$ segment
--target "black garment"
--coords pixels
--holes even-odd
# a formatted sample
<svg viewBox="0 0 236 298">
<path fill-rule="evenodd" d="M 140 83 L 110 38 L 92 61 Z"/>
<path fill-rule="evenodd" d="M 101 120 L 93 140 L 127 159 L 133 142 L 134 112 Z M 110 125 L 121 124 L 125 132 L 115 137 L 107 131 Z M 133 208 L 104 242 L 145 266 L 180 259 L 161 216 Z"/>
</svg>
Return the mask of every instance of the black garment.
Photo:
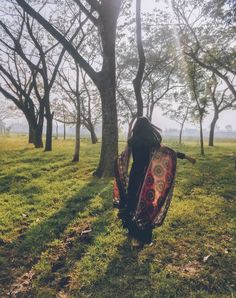
<svg viewBox="0 0 236 298">
<path fill-rule="evenodd" d="M 157 141 L 155 144 L 152 140 L 150 143 L 136 140 L 138 141 L 134 142 L 130 143 L 132 144 L 128 144 L 131 148 L 133 158 L 133 162 L 130 173 L 129 177 L 128 194 L 128 209 L 131 213 L 136 208 L 138 201 L 139 192 L 140 192 L 145 176 L 146 170 L 150 162 L 151 154 L 152 151 L 154 147 L 157 148 L 161 145 Z"/>
<path fill-rule="evenodd" d="M 151 243 L 152 239 L 152 227 L 148 227 L 144 229 L 140 230 L 132 220 L 136 207 L 138 203 L 139 195 L 145 176 L 147 168 L 150 162 L 152 152 L 154 148 L 157 149 L 161 146 L 157 139 L 151 139 L 130 141 L 128 144 L 131 149 L 133 158 L 133 162 L 130 173 L 129 177 L 128 192 L 128 202 L 126 218 L 124 226 L 127 227 L 130 235 L 131 236 L 145 244 Z M 184 153 L 177 152 L 177 157 L 182 159 L 186 158 Z"/>
<path fill-rule="evenodd" d="M 132 220 L 133 215 L 137 205 L 141 188 L 144 180 L 146 171 L 151 159 L 151 153 L 154 148 L 159 148 L 160 143 L 152 138 L 153 139 L 141 140 L 134 140 L 136 141 L 131 140 L 128 144 L 131 149 L 133 158 L 133 162 L 130 173 L 129 177 L 128 194 L 128 201 L 127 212 L 128 210 L 126 226 L 128 229 L 130 235 L 136 239 L 144 243 L 151 243 L 152 239 L 152 227 L 140 230 Z"/>
</svg>

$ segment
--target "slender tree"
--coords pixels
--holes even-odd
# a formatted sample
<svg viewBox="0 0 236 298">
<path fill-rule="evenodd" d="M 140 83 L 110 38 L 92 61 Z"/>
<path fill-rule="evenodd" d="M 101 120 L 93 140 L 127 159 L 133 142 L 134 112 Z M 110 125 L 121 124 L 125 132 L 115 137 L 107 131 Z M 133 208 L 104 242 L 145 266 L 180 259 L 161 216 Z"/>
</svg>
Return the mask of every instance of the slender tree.
<svg viewBox="0 0 236 298">
<path fill-rule="evenodd" d="M 144 75 L 145 63 L 145 58 L 142 39 L 141 17 L 141 0 L 136 0 L 136 35 L 138 54 L 139 61 L 137 73 L 135 79 L 133 80 L 133 84 L 136 98 L 137 106 L 137 117 L 139 117 L 143 115 L 143 101 L 141 91 L 143 75 Z"/>
<path fill-rule="evenodd" d="M 167 96 L 169 97 L 165 99 L 161 107 L 164 112 L 164 114 L 172 120 L 176 122 L 180 125 L 179 136 L 179 144 L 183 143 L 182 142 L 182 138 L 183 130 L 184 126 L 190 115 L 189 115 L 193 105 L 191 101 L 190 94 L 186 91 L 189 90 L 185 87 L 178 90 Z"/>
<path fill-rule="evenodd" d="M 206 83 L 207 85 L 207 80 L 205 72 L 199 67 L 199 65 L 194 62 L 188 61 L 187 68 L 188 66 L 188 83 L 191 94 L 192 99 L 195 103 L 195 107 L 192 111 L 192 117 L 197 119 L 199 121 L 200 135 L 200 143 L 201 155 L 204 155 L 204 148 L 203 127 L 203 119 L 207 112 L 208 101 Z"/>
<path fill-rule="evenodd" d="M 228 88 L 223 87 L 222 80 L 217 79 L 217 76 L 213 73 L 209 81 L 208 86 L 209 94 L 214 111 L 214 114 L 210 125 L 209 142 L 209 146 L 214 146 L 214 137 L 215 127 L 220 115 L 220 113 L 224 111 L 229 109 L 236 108 L 236 98 L 230 93 Z"/>
</svg>

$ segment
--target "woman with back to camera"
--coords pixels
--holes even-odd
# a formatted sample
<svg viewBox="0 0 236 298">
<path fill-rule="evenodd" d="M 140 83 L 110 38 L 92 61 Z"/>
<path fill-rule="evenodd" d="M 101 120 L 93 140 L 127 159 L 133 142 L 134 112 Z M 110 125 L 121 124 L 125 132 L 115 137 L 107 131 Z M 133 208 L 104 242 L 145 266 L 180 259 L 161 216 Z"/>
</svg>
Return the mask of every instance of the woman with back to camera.
<svg viewBox="0 0 236 298">
<path fill-rule="evenodd" d="M 127 203 L 125 207 L 125 212 L 120 212 L 120 216 L 123 222 L 124 227 L 128 228 L 128 234 L 131 239 L 131 243 L 133 247 L 141 248 L 145 244 L 152 244 L 152 235 L 153 225 L 147 224 L 140 228 L 134 218 L 140 198 L 140 193 L 142 190 L 146 174 L 152 158 L 153 152 L 157 151 L 160 149 L 162 138 L 160 134 L 160 129 L 155 126 L 145 117 L 138 117 L 132 130 L 132 134 L 128 141 L 128 152 L 132 154 L 133 161 L 129 176 L 129 179 L 127 193 Z M 176 152 L 177 158 L 186 159 L 193 164 L 195 163 L 195 159 L 184 154 L 185 153 Z"/>
</svg>

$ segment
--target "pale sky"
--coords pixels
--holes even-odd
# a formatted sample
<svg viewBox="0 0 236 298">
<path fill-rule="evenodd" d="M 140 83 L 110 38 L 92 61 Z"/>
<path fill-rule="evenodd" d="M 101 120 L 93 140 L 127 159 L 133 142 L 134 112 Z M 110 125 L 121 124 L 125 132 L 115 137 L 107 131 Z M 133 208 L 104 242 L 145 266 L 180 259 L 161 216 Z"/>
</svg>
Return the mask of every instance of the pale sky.
<svg viewBox="0 0 236 298">
<path fill-rule="evenodd" d="M 225 130 L 225 126 L 227 125 L 231 125 L 234 131 L 235 129 L 236 131 L 236 110 L 233 111 L 231 110 L 227 111 L 225 111 L 221 113 L 216 125 L 222 130 Z M 168 118 L 161 115 L 162 111 L 157 108 L 154 112 L 154 114 L 152 122 L 162 129 L 174 128 L 178 128 L 179 126 L 176 122 L 169 119 Z M 208 130 L 214 113 L 210 113 L 204 120 L 203 124 L 203 128 Z M 192 127 L 198 128 L 198 124 L 187 123 L 187 121 L 185 127 L 194 128 Z"/>
</svg>

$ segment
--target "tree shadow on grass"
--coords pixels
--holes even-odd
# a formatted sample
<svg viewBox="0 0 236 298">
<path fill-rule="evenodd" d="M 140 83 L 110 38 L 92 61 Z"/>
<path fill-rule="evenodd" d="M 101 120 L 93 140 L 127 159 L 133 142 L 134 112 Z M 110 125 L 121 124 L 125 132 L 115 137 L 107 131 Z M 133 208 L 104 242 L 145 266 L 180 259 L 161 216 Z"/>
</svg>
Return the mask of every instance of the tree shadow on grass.
<svg viewBox="0 0 236 298">
<path fill-rule="evenodd" d="M 34 179 L 40 178 L 41 176 L 45 177 L 47 175 L 49 181 L 54 179 L 58 177 L 58 176 L 64 179 L 65 175 L 69 175 L 73 173 L 78 170 L 77 165 L 67 161 L 63 160 L 63 162 L 58 163 L 58 160 L 54 165 L 52 162 L 48 165 L 48 161 L 44 163 L 41 161 L 39 165 L 37 160 L 34 166 L 34 160 L 30 161 L 32 162 L 27 162 L 30 164 L 30 168 L 28 168 L 23 165 L 9 170 L 10 173 L 2 173 L 0 177 L 0 191 L 1 193 L 5 192 L 6 193 L 11 191 L 12 186 L 20 185 L 17 189 L 17 195 L 22 190 L 24 193 L 24 187 L 22 188 L 26 183 L 30 182 Z"/>
<path fill-rule="evenodd" d="M 109 237 L 111 224 L 114 220 L 114 212 L 110 198 L 111 191 L 109 186 L 99 193 L 100 203 L 98 203 L 96 198 L 88 203 L 88 214 L 82 214 L 81 221 L 76 223 L 76 225 L 71 227 L 70 232 L 68 232 L 61 237 L 61 242 L 46 252 L 48 253 L 46 262 L 48 267 L 47 272 L 39 269 L 35 277 L 37 281 L 34 283 L 34 287 L 31 291 L 32 295 L 42 295 L 42 293 L 49 297 L 53 297 L 59 292 L 67 288 L 71 280 L 71 273 L 75 268 L 79 261 L 83 261 L 86 256 L 90 256 L 88 262 L 101 273 L 104 270 L 95 263 L 102 259 L 103 266 L 110 261 L 110 254 L 107 258 L 107 250 L 112 250 L 113 242 L 107 244 L 107 240 Z M 91 227 L 91 232 L 83 234 L 83 228 L 90 229 Z M 42 258 L 38 263 L 38 268 L 46 261 Z M 90 274 L 90 272 L 85 270 L 84 273 Z"/>
<path fill-rule="evenodd" d="M 149 265 L 148 261 L 142 264 L 138 260 L 138 251 L 131 251 L 129 240 L 124 240 L 119 227 L 117 230 L 118 219 L 113 218 L 115 215 L 109 199 L 110 195 L 110 187 L 100 193 L 102 200 L 102 205 L 93 207 L 93 201 L 89 207 L 90 214 L 93 218 L 91 224 L 92 232 L 85 235 L 79 233 L 75 236 L 71 233 L 68 238 L 62 239 L 64 243 L 56 245 L 56 248 L 51 250 L 47 256 L 48 272 L 39 271 L 36 282 L 31 290 L 31 295 L 43 294 L 50 298 L 56 296 L 59 292 L 63 291 L 69 295 L 72 294 L 79 297 L 83 293 L 84 295 L 95 296 L 99 293 L 100 297 L 107 297 L 108 293 L 115 293 L 117 297 L 121 297 L 117 291 L 120 287 L 121 292 L 124 293 L 124 287 L 129 289 L 129 293 L 136 290 L 136 284 L 148 283 L 149 277 Z M 71 291 L 71 284 L 75 291 Z M 41 265 L 44 261 L 45 260 L 41 260 Z M 134 278 L 132 276 L 139 274 Z"/>
<path fill-rule="evenodd" d="M 3 266 L 1 266 L 0 283 L 2 282 L 2 288 L 9 287 L 10 284 L 14 283 L 15 279 L 21 274 L 32 267 L 32 265 L 36 263 L 42 252 L 47 249 L 48 245 L 54 240 L 59 238 L 63 233 L 68 225 L 82 212 L 85 210 L 88 205 L 90 200 L 97 194 L 101 192 L 106 186 L 104 183 L 98 183 L 97 178 L 92 178 L 82 189 L 72 197 L 66 201 L 64 207 L 42 222 L 31 227 L 17 239 L 9 244 L 5 243 L 1 243 L 1 252 L 0 259 Z"/>
<path fill-rule="evenodd" d="M 95 297 L 97 292 L 102 297 L 155 297 L 154 293 L 151 288 L 150 265 L 151 259 L 146 259 L 144 263 L 139 260 L 139 255 L 141 252 L 141 250 L 137 249 L 132 250 L 130 246 L 129 240 L 126 239 L 119 247 L 116 255 L 111 261 L 104 275 L 92 284 L 83 287 L 78 290 L 72 290 L 73 297 Z"/>
</svg>

